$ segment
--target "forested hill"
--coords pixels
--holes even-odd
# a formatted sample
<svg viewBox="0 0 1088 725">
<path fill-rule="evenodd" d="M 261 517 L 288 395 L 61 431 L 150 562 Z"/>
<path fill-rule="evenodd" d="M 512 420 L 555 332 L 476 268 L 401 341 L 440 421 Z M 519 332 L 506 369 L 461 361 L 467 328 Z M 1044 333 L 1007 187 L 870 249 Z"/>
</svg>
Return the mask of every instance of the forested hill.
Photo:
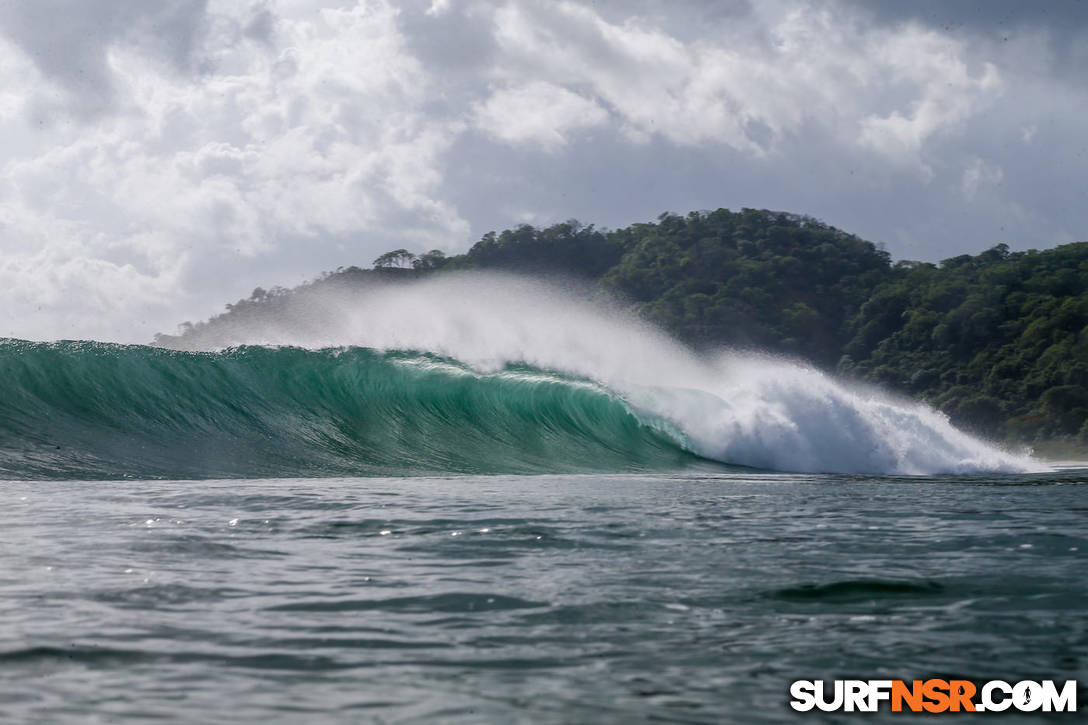
<svg viewBox="0 0 1088 725">
<path fill-rule="evenodd" d="M 636 312 L 697 349 L 733 346 L 758 348 L 800 357 L 847 377 L 871 381 L 933 403 L 959 424 L 998 438 L 1021 441 L 1061 438 L 1088 443 L 1088 242 L 1069 244 L 1048 250 L 1011 253 L 1003 243 L 975 256 L 963 255 L 935 264 L 892 260 L 872 243 L 809 218 L 770 210 L 717 211 L 665 216 L 611 232 L 570 222 L 545 228 L 524 227 L 486 235 L 465 254 L 449 257 L 436 250 L 419 256 L 399 249 L 375 259 L 374 269 L 343 268 L 294 290 L 257 291 L 207 322 L 183 325 L 180 336 L 159 335 L 157 344 L 195 346 L 221 328 L 288 311 L 294 298 L 325 287 L 417 278 L 456 269 L 488 269 L 535 275 L 579 277 L 626 302 Z"/>
</svg>

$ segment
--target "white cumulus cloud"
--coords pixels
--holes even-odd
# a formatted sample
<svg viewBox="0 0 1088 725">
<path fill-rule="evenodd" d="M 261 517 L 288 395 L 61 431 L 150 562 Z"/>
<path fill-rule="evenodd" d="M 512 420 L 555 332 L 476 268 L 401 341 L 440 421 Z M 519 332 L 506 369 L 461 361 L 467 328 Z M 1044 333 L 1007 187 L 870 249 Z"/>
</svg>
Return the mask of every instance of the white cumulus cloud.
<svg viewBox="0 0 1088 725">
<path fill-rule="evenodd" d="M 23 311 L 6 322 L 10 334 L 53 337 L 69 335 L 147 339 L 155 329 L 172 329 L 180 309 L 207 314 L 248 287 L 275 281 L 292 262 L 302 270 L 285 276 L 288 282 L 358 258 L 345 253 L 357 236 L 373 233 L 442 247 L 463 240 L 468 225 L 433 193 L 441 181 L 440 158 L 458 128 L 455 122 L 428 118 L 421 109 L 431 90 L 420 63 L 405 50 L 392 4 L 374 0 L 346 8 L 301 9 L 270 4 L 267 44 L 246 37 L 248 14 L 229 2 L 209 7 L 199 48 L 201 72 L 185 73 L 146 61 L 146 49 L 118 38 L 102 49 L 115 106 L 80 124 L 59 113 L 48 132 L 55 144 L 38 154 L 11 154 L 0 170 L 5 189 L 3 239 L 7 252 L 0 276 L 0 294 L 13 297 L 5 307 Z M 9 79 L 29 108 L 35 104 L 34 83 L 50 83 L 49 76 Z M 25 114 L 6 123 L 26 135 L 34 119 Z M 19 57 L 18 47 L 7 46 L 4 52 Z"/>
<path fill-rule="evenodd" d="M 475 107 L 475 121 L 479 127 L 503 141 L 511 144 L 530 143 L 537 144 L 547 150 L 555 150 L 566 144 L 566 135 L 570 131 L 598 126 L 608 120 L 608 114 L 600 105 L 569 90 L 546 82 L 536 81 L 525 85 L 497 90 L 484 102 Z"/>
<path fill-rule="evenodd" d="M 496 14 L 496 35 L 504 53 L 494 69 L 496 75 L 589 89 L 595 99 L 616 112 L 634 140 L 658 134 L 679 145 L 696 145 L 715 142 L 758 155 L 774 148 L 776 139 L 799 132 L 806 124 L 817 124 L 843 144 L 856 144 L 899 159 L 917 153 L 929 135 L 966 119 L 1001 89 L 998 71 L 989 63 L 977 75 L 967 71 L 967 45 L 916 25 L 876 29 L 849 15 L 823 7 L 800 7 L 765 18 L 755 31 L 750 24 L 738 24 L 733 31 L 688 43 L 634 18 L 622 23 L 609 22 L 590 7 L 571 2 L 548 3 L 528 1 L 507 3 Z M 894 86 L 894 97 L 872 92 Z"/>
</svg>

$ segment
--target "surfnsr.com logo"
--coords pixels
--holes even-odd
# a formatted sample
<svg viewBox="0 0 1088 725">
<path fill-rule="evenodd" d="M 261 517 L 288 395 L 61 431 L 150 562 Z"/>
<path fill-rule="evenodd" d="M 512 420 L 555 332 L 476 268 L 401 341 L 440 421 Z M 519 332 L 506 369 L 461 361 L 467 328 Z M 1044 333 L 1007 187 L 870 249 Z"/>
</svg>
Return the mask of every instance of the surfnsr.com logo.
<svg viewBox="0 0 1088 725">
<path fill-rule="evenodd" d="M 794 710 L 804 712 L 816 709 L 821 711 L 875 712 L 887 706 L 893 712 L 1000 712 L 1010 710 L 1024 712 L 1077 712 L 1077 682 L 1073 679 L 1060 684 L 1051 680 L 1010 682 L 994 680 L 978 685 L 968 680 L 929 679 L 925 680 L 836 680 L 829 684 L 819 680 L 799 680 L 792 683 L 790 689 L 790 705 Z"/>
</svg>

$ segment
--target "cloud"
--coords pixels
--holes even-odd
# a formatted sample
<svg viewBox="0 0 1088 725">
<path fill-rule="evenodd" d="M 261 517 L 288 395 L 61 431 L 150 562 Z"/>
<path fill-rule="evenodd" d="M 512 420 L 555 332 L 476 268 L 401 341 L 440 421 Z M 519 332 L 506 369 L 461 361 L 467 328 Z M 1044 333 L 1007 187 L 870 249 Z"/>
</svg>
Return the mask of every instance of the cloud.
<svg viewBox="0 0 1088 725">
<path fill-rule="evenodd" d="M 1026 27 L 1045 28 L 1057 35 L 1076 34 L 1082 32 L 1088 20 L 1088 6 L 1081 0 L 1050 0 L 1045 3 L 1025 3 L 1018 0 L 988 0 L 983 4 L 959 3 L 942 0 L 917 0 L 907 3 L 896 0 L 842 0 L 841 4 L 852 10 L 862 11 L 883 23 L 914 22 L 949 31 L 970 31 L 984 33 L 998 32 L 1004 34 Z"/>
<path fill-rule="evenodd" d="M 254 18 L 221 12 L 201 20 L 209 28 L 199 49 L 199 64 L 214 70 L 185 75 L 146 63 L 144 46 L 110 34 L 101 53 L 108 59 L 112 106 L 47 152 L 9 160 L 1 169 L 9 193 L 4 239 L 36 239 L 34 248 L 8 255 L 0 278 L 25 304 L 54 315 L 62 329 L 73 327 L 85 335 L 113 337 L 133 334 L 118 325 L 142 325 L 146 316 L 128 308 L 157 309 L 161 305 L 213 310 L 222 304 L 224 277 L 241 277 L 249 287 L 284 275 L 284 266 L 299 264 L 288 280 L 357 260 L 343 253 L 358 234 L 380 229 L 383 244 L 394 237 L 444 247 L 467 236 L 467 224 L 432 192 L 441 179 L 439 160 L 458 125 L 428 118 L 419 111 L 429 92 L 427 75 L 405 48 L 396 25 L 396 9 L 383 2 L 368 2 L 346 9 L 324 8 L 315 13 L 278 13 L 270 21 L 268 7 L 256 14 L 265 27 L 259 47 L 246 39 Z M 163 309 L 147 325 L 174 326 Z M 43 319 L 34 329 L 57 335 Z"/>
<path fill-rule="evenodd" d="M 430 7 L 426 10 L 426 15 L 434 17 L 440 16 L 449 11 L 451 4 L 451 0 L 432 0 Z"/>
<path fill-rule="evenodd" d="M 679 145 L 719 143 L 757 155 L 775 149 L 777 141 L 814 123 L 842 144 L 854 142 L 896 159 L 915 162 L 922 145 L 931 134 L 964 121 L 1001 91 L 998 69 L 987 63 L 977 75 L 968 70 L 965 45 L 913 24 L 901 29 L 866 27 L 854 18 L 823 8 L 797 7 L 776 18 L 764 18 L 760 33 L 743 24 L 722 36 L 687 43 L 633 19 L 621 24 L 608 22 L 589 7 L 571 3 L 509 3 L 496 13 L 497 37 L 504 54 L 494 73 L 504 78 L 526 78 L 585 89 L 619 116 L 628 135 L 636 141 L 658 134 Z M 882 96 L 871 89 L 896 87 L 895 97 Z"/>
<path fill-rule="evenodd" d="M 554 152 L 566 143 L 566 134 L 573 130 L 589 128 L 603 124 L 608 118 L 608 113 L 594 101 L 583 97 L 566 89 L 546 82 L 537 81 L 525 85 L 497 90 L 484 102 L 475 106 L 475 123 L 480 128 L 506 143 L 517 145 L 528 142 Z"/>
<path fill-rule="evenodd" d="M 906 109 L 897 108 L 889 113 L 868 115 L 862 118 L 860 139 L 862 143 L 893 158 L 915 158 L 928 137 L 937 132 L 956 126 L 987 107 L 1000 94 L 1002 87 L 1001 77 L 995 65 L 986 61 L 977 75 L 969 72 L 964 44 L 949 43 L 948 39 L 933 31 L 912 25 L 881 39 L 878 45 L 870 49 L 870 55 L 885 67 L 888 76 L 884 83 L 904 86 L 913 92 L 905 94 Z"/>
<path fill-rule="evenodd" d="M 122 42 L 139 47 L 146 58 L 177 70 L 185 70 L 191 65 L 193 53 L 200 34 L 206 0 L 166 0 L 150 3 L 139 0 L 36 0 L 29 3 L 6 3 L 0 6 L 0 30 L 17 44 L 35 64 L 44 77 L 63 90 L 64 96 L 59 107 L 80 117 L 94 116 L 105 112 L 113 105 L 115 89 L 109 64 L 108 51 L 112 44 Z M 41 102 L 54 106 L 41 97 Z"/>
<path fill-rule="evenodd" d="M 963 194 L 967 201 L 973 201 L 982 186 L 1000 184 L 1004 178 L 1004 174 L 1001 168 L 980 158 L 974 158 L 964 170 L 961 185 Z"/>
</svg>

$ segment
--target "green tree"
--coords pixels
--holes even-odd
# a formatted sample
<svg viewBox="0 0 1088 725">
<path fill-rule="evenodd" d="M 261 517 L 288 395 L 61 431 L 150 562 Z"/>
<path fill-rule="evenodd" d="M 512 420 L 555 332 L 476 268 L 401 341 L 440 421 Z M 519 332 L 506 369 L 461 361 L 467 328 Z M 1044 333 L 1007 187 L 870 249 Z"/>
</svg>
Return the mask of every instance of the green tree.
<svg viewBox="0 0 1088 725">
<path fill-rule="evenodd" d="M 416 255 L 405 249 L 398 249 L 383 254 L 376 258 L 373 263 L 374 269 L 387 269 L 406 268 L 411 266 L 416 259 Z"/>
</svg>

